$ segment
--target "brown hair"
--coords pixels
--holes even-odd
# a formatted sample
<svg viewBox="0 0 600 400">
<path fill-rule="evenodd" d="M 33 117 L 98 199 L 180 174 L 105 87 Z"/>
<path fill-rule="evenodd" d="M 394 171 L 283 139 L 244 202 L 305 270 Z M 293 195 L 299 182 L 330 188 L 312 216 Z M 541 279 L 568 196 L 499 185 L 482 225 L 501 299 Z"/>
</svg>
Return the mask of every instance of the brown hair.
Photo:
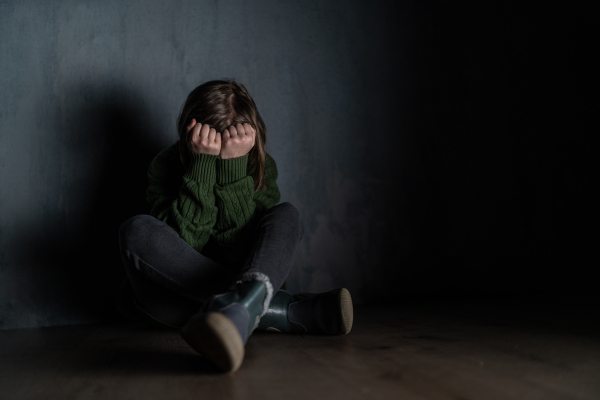
<svg viewBox="0 0 600 400">
<path fill-rule="evenodd" d="M 266 186 L 264 181 L 265 161 L 266 127 L 251 96 L 243 85 L 232 80 L 213 80 L 205 83 L 195 88 L 188 96 L 177 120 L 177 129 L 179 136 L 179 147 L 180 159 L 185 170 L 188 166 L 190 161 L 190 151 L 188 145 L 190 139 L 186 129 L 193 118 L 199 123 L 207 124 L 217 131 L 222 133 L 225 129 L 232 125 L 248 123 L 256 130 L 255 144 L 249 153 L 248 164 L 248 170 L 252 172 L 255 192 Z"/>
</svg>

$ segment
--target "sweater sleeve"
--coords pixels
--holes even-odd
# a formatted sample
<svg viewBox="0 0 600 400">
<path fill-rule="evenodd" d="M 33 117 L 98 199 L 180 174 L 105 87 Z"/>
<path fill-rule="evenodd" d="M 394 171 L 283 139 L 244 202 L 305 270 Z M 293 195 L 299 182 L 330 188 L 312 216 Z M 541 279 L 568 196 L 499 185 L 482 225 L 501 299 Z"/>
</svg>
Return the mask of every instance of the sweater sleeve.
<svg viewBox="0 0 600 400">
<path fill-rule="evenodd" d="M 147 192 L 147 198 L 151 205 L 151 215 L 169 225 L 189 244 L 199 253 L 212 235 L 217 215 L 213 188 L 216 181 L 216 173 L 215 166 L 218 156 L 205 154 L 192 153 L 189 166 L 180 180 L 167 169 L 164 163 L 153 161 L 148 171 L 149 185 Z"/>
<path fill-rule="evenodd" d="M 276 181 L 278 174 L 275 162 L 271 156 L 266 153 L 265 166 L 265 181 L 267 188 L 254 193 L 254 182 L 252 176 L 246 174 L 248 158 L 248 153 L 244 156 L 225 160 L 219 158 L 216 163 L 217 177 L 217 182 L 214 187 L 216 204 L 218 210 L 217 221 L 215 225 L 215 235 L 219 243 L 225 246 L 239 242 L 246 226 L 255 218 L 279 202 L 280 194 Z"/>
</svg>

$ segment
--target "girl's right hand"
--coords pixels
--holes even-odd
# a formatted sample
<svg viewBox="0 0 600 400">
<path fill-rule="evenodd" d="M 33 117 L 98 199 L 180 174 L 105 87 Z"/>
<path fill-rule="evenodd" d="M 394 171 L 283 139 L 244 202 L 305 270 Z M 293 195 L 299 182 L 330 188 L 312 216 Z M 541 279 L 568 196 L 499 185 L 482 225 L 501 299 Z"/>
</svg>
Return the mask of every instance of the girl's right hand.
<svg viewBox="0 0 600 400">
<path fill-rule="evenodd" d="M 189 141 L 188 146 L 192 152 L 214 155 L 219 155 L 221 148 L 221 134 L 207 124 L 203 124 L 197 123 L 195 119 L 192 119 L 191 123 L 188 125 L 187 129 Z"/>
</svg>

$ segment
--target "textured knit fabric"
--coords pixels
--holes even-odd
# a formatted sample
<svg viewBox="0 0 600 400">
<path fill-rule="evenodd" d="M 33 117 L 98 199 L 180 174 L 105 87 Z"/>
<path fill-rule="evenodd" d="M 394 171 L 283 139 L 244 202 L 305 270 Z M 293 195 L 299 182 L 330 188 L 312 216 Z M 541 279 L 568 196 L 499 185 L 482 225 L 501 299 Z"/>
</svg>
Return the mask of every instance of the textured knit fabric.
<svg viewBox="0 0 600 400">
<path fill-rule="evenodd" d="M 274 159 L 267 153 L 265 160 L 265 181 L 267 188 L 254 193 L 254 182 L 251 175 L 252 171 L 248 171 L 248 155 L 232 159 L 223 159 L 218 155 L 193 153 L 188 169 L 184 171 L 179 156 L 178 147 L 179 141 L 159 153 L 152 162 L 148 170 L 149 185 L 146 196 L 151 206 L 151 215 L 169 225 L 196 251 L 213 255 L 220 253 L 229 261 L 238 259 L 245 250 L 240 245 L 248 243 L 248 237 L 257 221 L 264 212 L 279 202 L 280 194 L 276 181 L 278 173 Z"/>
</svg>

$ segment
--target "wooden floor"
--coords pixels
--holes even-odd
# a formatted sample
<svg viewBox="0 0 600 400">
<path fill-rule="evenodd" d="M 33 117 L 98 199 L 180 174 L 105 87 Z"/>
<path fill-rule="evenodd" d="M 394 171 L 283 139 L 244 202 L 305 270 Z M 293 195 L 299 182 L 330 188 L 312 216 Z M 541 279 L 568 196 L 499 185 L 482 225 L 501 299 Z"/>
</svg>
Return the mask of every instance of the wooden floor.
<svg viewBox="0 0 600 400">
<path fill-rule="evenodd" d="M 128 324 L 121 324 L 0 331 L 0 399 L 303 399 L 600 399 L 600 337 L 598 303 L 587 300 L 554 301 L 513 299 L 499 299 L 467 303 L 415 303 L 389 307 L 365 307 L 355 309 L 355 324 L 351 333 L 343 337 L 306 336 L 256 332 L 247 343 L 245 362 L 235 374 L 221 374 L 188 347 L 176 331 L 154 330 Z"/>
</svg>

